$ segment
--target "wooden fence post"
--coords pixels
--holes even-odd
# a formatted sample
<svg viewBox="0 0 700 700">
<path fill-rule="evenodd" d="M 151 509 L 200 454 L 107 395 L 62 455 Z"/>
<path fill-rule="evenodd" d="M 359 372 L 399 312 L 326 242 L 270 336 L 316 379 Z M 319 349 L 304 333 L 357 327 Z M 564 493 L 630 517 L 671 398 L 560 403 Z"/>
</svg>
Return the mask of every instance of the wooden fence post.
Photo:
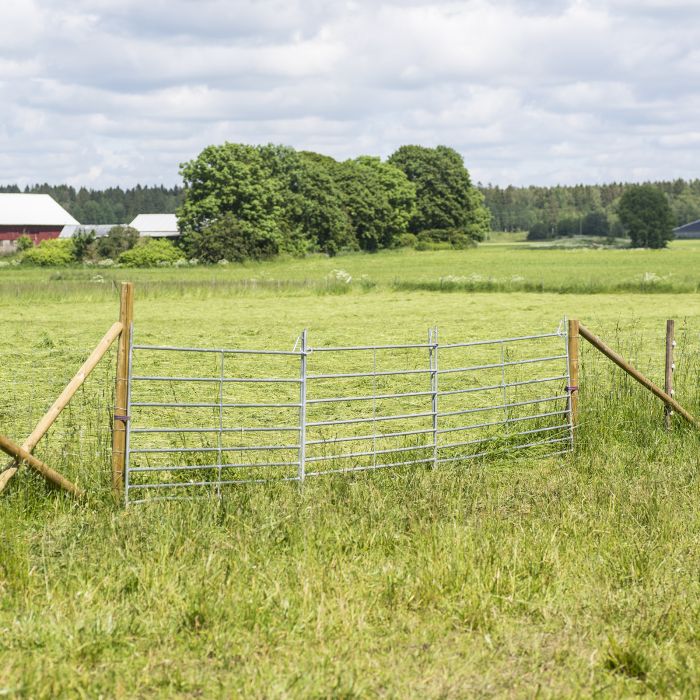
<svg viewBox="0 0 700 700">
<path fill-rule="evenodd" d="M 132 283 L 126 282 L 121 284 L 120 305 L 120 321 L 123 327 L 118 347 L 115 389 L 115 400 L 113 422 L 112 462 L 112 485 L 115 496 L 120 497 L 124 488 L 124 482 L 126 451 L 126 423 L 129 418 L 127 414 L 128 381 L 129 373 L 129 353 L 132 329 L 134 292 Z"/>
<path fill-rule="evenodd" d="M 567 388 L 569 396 L 570 420 L 572 428 L 576 427 L 578 420 L 579 375 L 579 320 L 568 320 L 568 343 L 567 347 L 568 355 L 569 386 Z"/>
<path fill-rule="evenodd" d="M 679 415 L 696 428 L 700 430 L 700 420 L 697 419 L 678 403 L 674 398 L 658 387 L 602 341 L 583 325 L 579 324 L 579 331 L 580 335 L 648 390 L 663 401 Z"/>
<path fill-rule="evenodd" d="M 673 397 L 674 393 L 673 386 L 673 374 L 675 367 L 674 362 L 675 332 L 675 321 L 669 319 L 666 323 L 665 374 L 665 379 L 664 390 L 668 395 Z M 673 410 L 667 403 L 664 408 L 664 420 L 666 431 L 671 431 L 671 418 Z"/>
</svg>

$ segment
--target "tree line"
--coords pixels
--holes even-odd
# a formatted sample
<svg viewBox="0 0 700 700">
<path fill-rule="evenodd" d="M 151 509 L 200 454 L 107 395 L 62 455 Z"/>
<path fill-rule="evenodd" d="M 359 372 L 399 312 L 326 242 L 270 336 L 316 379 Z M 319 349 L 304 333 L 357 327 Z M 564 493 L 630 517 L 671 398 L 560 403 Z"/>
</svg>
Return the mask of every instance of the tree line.
<svg viewBox="0 0 700 700">
<path fill-rule="evenodd" d="M 46 193 L 84 224 L 127 223 L 140 213 L 177 213 L 184 233 L 181 243 L 188 256 L 208 260 L 270 257 L 282 251 L 297 255 L 317 250 L 332 255 L 343 250 L 374 250 L 403 244 L 418 247 L 465 247 L 493 230 L 526 230 L 532 239 L 579 235 L 600 236 L 629 236 L 620 216 L 621 198 L 634 186 L 623 183 L 546 187 L 474 186 L 461 156 L 449 147 L 402 146 L 386 160 L 367 155 L 341 162 L 320 154 L 282 146 L 227 143 L 206 148 L 197 157 L 181 166 L 183 185 L 171 187 L 137 185 L 132 188 L 113 187 L 100 190 L 60 185 L 38 184 L 21 189 L 15 185 L 0 186 L 0 192 Z M 647 183 L 664 195 L 670 207 L 672 225 L 681 225 L 700 218 L 700 180 L 677 180 Z"/>
<path fill-rule="evenodd" d="M 529 231 L 533 230 L 546 231 L 550 235 L 623 235 L 624 231 L 619 218 L 618 208 L 622 195 L 633 186 L 625 183 L 610 183 L 599 185 L 585 185 L 542 187 L 536 186 L 522 187 L 486 185 L 478 185 L 490 212 L 493 230 L 514 231 Z M 665 195 L 671 208 L 674 227 L 700 219 L 700 179 L 689 180 L 678 179 L 670 181 L 646 182 Z"/>
</svg>

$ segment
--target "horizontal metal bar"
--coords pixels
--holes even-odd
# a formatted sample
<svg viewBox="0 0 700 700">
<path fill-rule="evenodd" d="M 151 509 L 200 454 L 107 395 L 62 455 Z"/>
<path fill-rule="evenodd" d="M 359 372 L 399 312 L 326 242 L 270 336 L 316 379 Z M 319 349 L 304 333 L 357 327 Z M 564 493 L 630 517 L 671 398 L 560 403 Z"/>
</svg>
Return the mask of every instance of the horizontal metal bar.
<svg viewBox="0 0 700 700">
<path fill-rule="evenodd" d="M 511 450 L 517 450 L 549 444 L 561 443 L 562 442 L 570 441 L 571 437 L 569 434 L 569 436 L 536 442 L 530 443 L 523 445 L 519 445 L 508 448 Z"/>
<path fill-rule="evenodd" d="M 438 447 L 440 450 L 471 445 L 472 444 L 480 444 L 487 442 L 498 440 L 509 440 L 515 437 L 544 432 L 549 432 L 557 430 L 569 430 L 570 426 L 566 424 L 551 427 L 541 428 L 504 435 L 491 436 L 474 440 L 443 444 L 439 444 Z"/>
<path fill-rule="evenodd" d="M 175 408 L 299 408 L 302 404 L 296 403 L 222 403 L 209 402 L 193 403 L 186 402 L 180 403 L 152 402 L 131 402 L 131 407 L 152 407 Z"/>
<path fill-rule="evenodd" d="M 403 349 L 426 348 L 435 347 L 435 344 L 425 343 L 419 344 L 401 344 L 387 345 L 365 346 L 330 347 L 308 348 L 308 353 L 331 352 L 358 351 L 367 351 L 391 349 Z"/>
<path fill-rule="evenodd" d="M 308 375 L 307 379 L 311 380 L 347 378 L 373 377 L 399 375 L 424 374 L 432 373 L 435 370 L 427 369 L 416 369 L 414 370 L 395 370 L 375 372 L 355 373 L 326 374 Z"/>
<path fill-rule="evenodd" d="M 496 454 L 506 454 L 506 452 L 499 453 L 495 453 L 492 451 L 482 451 L 484 452 L 462 455 L 455 457 L 442 458 L 437 461 L 440 463 L 446 463 L 464 461 L 480 457 L 489 456 L 493 456 Z M 542 455 L 538 455 L 538 459 L 542 459 L 553 456 L 570 453 L 571 449 L 562 450 Z M 540 443 L 544 445 L 548 443 Z"/>
<path fill-rule="evenodd" d="M 299 481 L 298 476 L 292 477 L 282 477 L 271 479 L 228 480 L 216 481 L 186 482 L 174 482 L 151 484 L 129 484 L 128 490 L 143 489 L 180 488 L 211 486 L 221 486 L 242 484 L 249 483 L 263 483 L 274 482 Z"/>
<path fill-rule="evenodd" d="M 306 462 L 314 462 L 347 459 L 351 458 L 404 452 L 415 450 L 429 449 L 434 449 L 434 443 L 425 445 L 413 446 L 398 448 L 349 453 L 330 455 L 326 455 L 306 457 Z"/>
<path fill-rule="evenodd" d="M 419 392 L 413 392 L 393 394 L 387 394 L 368 396 L 336 397 L 313 399 L 307 399 L 307 404 L 333 403 L 351 401 L 376 400 L 410 397 L 423 396 L 429 396 L 433 394 L 433 392 L 427 391 L 423 391 Z"/>
<path fill-rule="evenodd" d="M 431 433 L 434 432 L 432 428 L 422 429 L 417 430 L 388 433 L 354 436 L 306 441 L 306 445 L 310 446 L 322 444 L 332 444 L 344 442 L 361 441 L 368 440 L 408 436 Z"/>
<path fill-rule="evenodd" d="M 544 362 L 562 359 L 566 359 L 567 355 L 565 354 L 560 355 L 532 358 L 523 360 L 511 361 L 501 363 L 497 363 L 457 368 L 453 368 L 438 370 L 438 374 L 444 374 L 455 373 L 503 367 Z"/>
<path fill-rule="evenodd" d="M 132 381 L 160 381 L 183 382 L 198 382 L 221 383 L 300 383 L 301 379 L 295 378 L 232 378 L 210 377 L 180 377 L 158 376 L 131 376 Z"/>
<path fill-rule="evenodd" d="M 377 416 L 373 417 L 352 419 L 311 422 L 307 422 L 307 427 L 315 427 L 327 425 L 339 425 L 374 422 L 415 418 L 432 416 L 433 412 L 426 412 L 424 413 L 408 414 L 388 416 Z"/>
<path fill-rule="evenodd" d="M 151 428 L 140 428 L 134 427 L 130 428 L 130 434 L 139 433 L 219 433 L 273 432 L 279 432 L 286 431 L 299 432 L 299 426 L 286 426 L 284 427 L 247 427 L 225 428 L 214 427 L 200 428 L 167 428 L 163 427 Z"/>
<path fill-rule="evenodd" d="M 457 411 L 440 412 L 438 417 L 445 417 L 469 414 L 472 413 L 485 412 L 508 408 L 549 402 L 551 401 L 568 399 L 568 395 L 562 395 L 558 396 L 541 398 L 526 401 L 482 407 L 471 409 L 465 409 Z"/>
<path fill-rule="evenodd" d="M 306 476 L 317 476 L 326 474 L 341 473 L 365 471 L 394 467 L 407 466 L 416 464 L 431 463 L 435 460 L 432 456 L 428 458 L 395 463 L 372 465 L 356 467 L 343 468 L 331 470 L 312 472 L 306 472 Z"/>
<path fill-rule="evenodd" d="M 129 454 L 162 453 L 196 453 L 219 452 L 249 451 L 272 450 L 291 450 L 298 449 L 300 445 L 271 445 L 267 446 L 240 446 L 236 447 L 232 446 L 223 447 L 186 447 L 164 448 L 139 448 L 129 449 Z"/>
<path fill-rule="evenodd" d="M 546 334 L 532 335 L 500 339 L 446 344 L 439 344 L 439 350 L 466 347 L 489 345 L 494 345 L 514 342 L 528 340 L 540 339 L 554 337 L 562 337 L 562 333 L 550 333 Z"/>
<path fill-rule="evenodd" d="M 473 388 L 439 391 L 438 396 L 443 396 L 470 393 L 522 386 L 533 384 L 550 382 L 560 380 L 566 380 L 568 376 L 564 375 L 559 376 L 530 380 L 477 387 Z"/>
<path fill-rule="evenodd" d="M 521 417 L 505 419 L 498 421 L 480 423 L 457 427 L 445 428 L 438 430 L 438 434 L 463 431 L 479 428 L 501 425 L 505 425 L 525 421 L 552 416 L 565 415 L 569 415 L 569 409 L 560 411 L 548 412 Z"/>
<path fill-rule="evenodd" d="M 254 468 L 283 467 L 296 467 L 299 462 L 275 462 L 251 464 L 237 463 L 231 463 L 219 464 L 215 463 L 204 465 L 167 465 L 151 467 L 135 467 L 129 466 L 128 471 L 135 472 L 179 471 L 213 469 L 231 469 Z"/>
<path fill-rule="evenodd" d="M 179 347 L 170 346 L 133 345 L 133 350 L 154 351 L 189 352 L 198 353 L 238 354 L 259 355 L 301 356 L 303 352 L 295 351 L 257 350 L 233 349 L 219 348 L 221 349 L 211 348 Z"/>
</svg>

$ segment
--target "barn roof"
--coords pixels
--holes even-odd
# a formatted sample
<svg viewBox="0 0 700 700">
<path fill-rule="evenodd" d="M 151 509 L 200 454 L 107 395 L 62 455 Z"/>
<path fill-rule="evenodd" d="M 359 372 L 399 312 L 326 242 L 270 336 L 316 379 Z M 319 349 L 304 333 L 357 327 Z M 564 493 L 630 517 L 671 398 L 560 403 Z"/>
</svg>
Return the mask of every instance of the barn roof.
<svg viewBox="0 0 700 700">
<path fill-rule="evenodd" d="M 97 238 L 103 237 L 107 236 L 109 232 L 113 227 L 123 225 L 125 224 L 98 224 L 100 225 L 87 224 L 79 225 L 68 225 L 64 226 L 58 238 L 72 238 L 75 233 L 79 230 L 82 230 L 88 232 L 93 230 Z"/>
<path fill-rule="evenodd" d="M 175 214 L 139 214 L 129 225 L 138 230 L 141 236 L 148 237 L 171 237 L 178 236 L 180 232 L 177 222 L 177 218 Z"/>
<path fill-rule="evenodd" d="M 680 238 L 685 237 L 690 235 L 688 234 L 698 234 L 700 237 L 700 220 L 696 220 L 688 223 L 682 226 L 678 227 L 673 230 L 675 235 Z"/>
<path fill-rule="evenodd" d="M 74 218 L 50 196 L 46 194 L 0 193 L 0 225 L 51 226 L 80 225 L 78 221 Z"/>
</svg>

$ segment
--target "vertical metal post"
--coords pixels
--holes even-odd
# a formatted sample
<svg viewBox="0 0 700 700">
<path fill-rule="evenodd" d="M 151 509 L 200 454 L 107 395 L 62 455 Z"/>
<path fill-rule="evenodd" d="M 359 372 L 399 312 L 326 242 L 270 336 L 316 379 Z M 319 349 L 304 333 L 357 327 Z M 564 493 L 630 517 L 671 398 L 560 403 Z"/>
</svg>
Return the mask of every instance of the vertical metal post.
<svg viewBox="0 0 700 700">
<path fill-rule="evenodd" d="M 124 488 L 126 429 L 128 415 L 126 406 L 129 383 L 129 352 L 133 315 L 133 302 L 134 298 L 133 283 L 122 283 L 120 297 L 120 320 L 122 327 L 117 354 L 117 360 L 112 445 L 112 488 L 116 497 L 120 497 Z"/>
<path fill-rule="evenodd" d="M 569 430 L 570 446 L 572 452 L 574 448 L 574 427 L 571 418 L 571 403 L 570 399 L 571 395 L 570 390 L 570 369 L 571 365 L 570 361 L 568 336 L 569 332 L 568 327 L 568 322 L 565 316 L 562 323 L 563 325 L 563 331 L 561 330 L 562 326 L 561 324 L 559 332 L 561 334 L 564 340 L 564 346 L 566 358 L 566 364 L 565 377 L 567 397 L 566 418 Z"/>
<path fill-rule="evenodd" d="M 219 393 L 219 429 L 217 437 L 217 441 L 218 453 L 217 451 L 218 467 L 217 496 L 221 498 L 222 465 L 223 463 L 223 398 L 225 367 L 225 353 L 221 351 L 220 370 Z"/>
<path fill-rule="evenodd" d="M 431 374 L 431 401 L 432 419 L 433 441 L 433 469 L 437 468 L 438 462 L 438 329 L 434 328 L 429 331 L 429 359 Z"/>
<path fill-rule="evenodd" d="M 567 325 L 567 355 L 568 377 L 567 391 L 569 396 L 568 405 L 570 425 L 573 433 L 577 425 L 578 419 L 579 374 L 579 328 L 580 324 L 578 320 L 570 319 Z"/>
<path fill-rule="evenodd" d="M 673 374 L 675 369 L 674 354 L 674 349 L 676 345 L 675 336 L 675 321 L 669 319 L 666 323 L 665 371 L 665 382 L 664 389 L 667 395 L 674 397 L 673 380 Z M 664 424 L 667 431 L 671 431 L 671 418 L 674 411 L 665 403 L 664 412 Z"/>
<path fill-rule="evenodd" d="M 126 433 L 125 438 L 124 471 L 124 488 L 125 506 L 127 506 L 129 499 L 130 477 L 129 469 L 130 461 L 131 403 L 131 395 L 132 383 L 131 379 L 133 372 L 133 324 L 132 322 L 129 332 L 128 367 L 127 395 L 126 400 L 126 412 L 127 420 L 125 426 Z"/>
<path fill-rule="evenodd" d="M 305 477 L 305 459 L 306 437 L 306 418 L 307 370 L 307 329 L 304 329 L 301 336 L 300 375 L 300 402 L 299 425 L 299 454 L 298 477 L 299 482 L 303 484 Z"/>
<path fill-rule="evenodd" d="M 505 364 L 506 360 L 505 353 L 505 347 L 503 342 L 501 342 L 500 345 L 501 370 L 502 404 L 504 408 L 504 433 L 507 438 L 509 430 L 508 428 L 509 414 L 507 404 L 508 404 L 507 395 L 507 391 L 505 371 Z"/>
</svg>

